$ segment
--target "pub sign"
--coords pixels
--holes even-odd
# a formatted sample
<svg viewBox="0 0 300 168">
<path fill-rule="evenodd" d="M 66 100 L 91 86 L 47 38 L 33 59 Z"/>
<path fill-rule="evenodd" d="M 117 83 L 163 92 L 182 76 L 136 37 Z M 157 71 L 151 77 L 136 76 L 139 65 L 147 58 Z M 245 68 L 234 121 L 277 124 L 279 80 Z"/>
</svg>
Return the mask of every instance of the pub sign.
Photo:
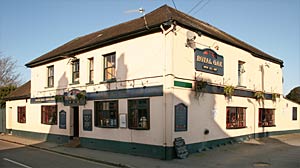
<svg viewBox="0 0 300 168">
<path fill-rule="evenodd" d="M 218 75 L 223 76 L 224 72 L 224 63 L 223 56 L 219 55 L 214 51 L 210 49 L 204 49 L 202 50 L 197 48 L 194 50 L 195 58 L 195 67 L 196 71 L 200 71 Z"/>
</svg>

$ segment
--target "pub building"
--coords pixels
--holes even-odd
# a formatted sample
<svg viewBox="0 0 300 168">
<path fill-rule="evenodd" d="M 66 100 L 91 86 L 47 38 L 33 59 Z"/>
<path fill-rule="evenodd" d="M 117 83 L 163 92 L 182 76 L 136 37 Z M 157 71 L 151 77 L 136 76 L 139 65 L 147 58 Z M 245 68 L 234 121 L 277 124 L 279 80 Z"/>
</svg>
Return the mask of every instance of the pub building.
<svg viewBox="0 0 300 168">
<path fill-rule="evenodd" d="M 284 98 L 283 93 L 282 74 L 283 61 L 272 56 L 212 26 L 166 5 L 164 5 L 142 17 L 83 36 L 77 38 L 25 64 L 31 71 L 31 81 L 22 86 L 6 98 L 6 128 L 13 135 L 39 139 L 60 143 L 68 143 L 76 139 L 80 142 L 80 147 L 165 159 L 173 159 L 176 155 L 175 144 L 184 144 L 188 153 L 200 152 L 208 148 L 213 148 L 220 145 L 258 137 L 280 134 L 300 132 L 299 105 Z M 176 138 L 181 142 L 175 142 Z"/>
</svg>

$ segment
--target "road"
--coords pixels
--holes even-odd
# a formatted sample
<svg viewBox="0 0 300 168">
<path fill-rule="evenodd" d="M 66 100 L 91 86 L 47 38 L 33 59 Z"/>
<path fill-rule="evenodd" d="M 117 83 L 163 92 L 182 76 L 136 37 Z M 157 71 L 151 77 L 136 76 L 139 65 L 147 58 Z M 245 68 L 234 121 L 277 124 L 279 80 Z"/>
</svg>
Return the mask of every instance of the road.
<svg viewBox="0 0 300 168">
<path fill-rule="evenodd" d="M 47 168 L 75 168 L 77 167 L 82 168 L 114 168 L 111 166 L 102 164 L 78 158 L 71 157 L 67 156 L 34 148 L 7 142 L 1 141 L 0 139 L 0 168 L 10 168 L 14 167 L 19 168 L 42 168 L 40 167 Z"/>
</svg>

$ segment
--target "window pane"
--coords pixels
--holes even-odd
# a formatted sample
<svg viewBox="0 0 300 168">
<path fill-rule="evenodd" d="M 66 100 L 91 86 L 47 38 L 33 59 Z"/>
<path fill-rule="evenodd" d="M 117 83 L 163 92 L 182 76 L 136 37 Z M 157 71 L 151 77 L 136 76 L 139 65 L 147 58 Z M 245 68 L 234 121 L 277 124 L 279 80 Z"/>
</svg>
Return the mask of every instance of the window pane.
<svg viewBox="0 0 300 168">
<path fill-rule="evenodd" d="M 109 127 L 114 128 L 118 127 L 118 101 L 108 101 L 104 102 L 95 102 L 95 115 L 98 121 L 94 122 L 97 123 L 96 126 L 101 127 Z"/>
<path fill-rule="evenodd" d="M 150 129 L 150 114 L 149 103 L 149 99 L 140 99 L 138 100 L 128 100 L 128 113 L 129 128 L 132 129 Z"/>
<path fill-rule="evenodd" d="M 51 106 L 42 106 L 41 109 L 41 123 L 43 124 L 56 125 L 57 123 L 57 106 L 55 105 Z"/>
<path fill-rule="evenodd" d="M 226 124 L 226 128 L 242 128 L 246 127 L 246 108 L 240 107 L 227 107 L 227 111 Z"/>
</svg>

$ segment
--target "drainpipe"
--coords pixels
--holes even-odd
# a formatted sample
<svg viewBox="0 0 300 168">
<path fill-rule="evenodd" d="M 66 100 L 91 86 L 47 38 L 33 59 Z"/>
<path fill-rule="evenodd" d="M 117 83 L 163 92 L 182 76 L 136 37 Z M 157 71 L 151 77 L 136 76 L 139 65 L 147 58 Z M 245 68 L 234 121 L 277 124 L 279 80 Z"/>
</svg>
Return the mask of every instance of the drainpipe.
<svg viewBox="0 0 300 168">
<path fill-rule="evenodd" d="M 167 98 L 165 92 L 167 88 L 166 85 L 166 73 L 167 55 L 167 43 L 166 38 L 167 34 L 173 30 L 174 28 L 174 23 L 173 25 L 172 23 L 170 28 L 166 30 L 163 28 L 163 24 L 161 24 L 160 27 L 164 36 L 164 42 L 163 46 L 164 52 L 163 72 L 163 90 L 164 94 L 163 105 L 163 111 L 165 124 L 164 127 L 164 143 L 163 145 L 165 149 L 164 151 L 165 153 L 164 159 L 166 160 L 167 158 Z"/>
</svg>

